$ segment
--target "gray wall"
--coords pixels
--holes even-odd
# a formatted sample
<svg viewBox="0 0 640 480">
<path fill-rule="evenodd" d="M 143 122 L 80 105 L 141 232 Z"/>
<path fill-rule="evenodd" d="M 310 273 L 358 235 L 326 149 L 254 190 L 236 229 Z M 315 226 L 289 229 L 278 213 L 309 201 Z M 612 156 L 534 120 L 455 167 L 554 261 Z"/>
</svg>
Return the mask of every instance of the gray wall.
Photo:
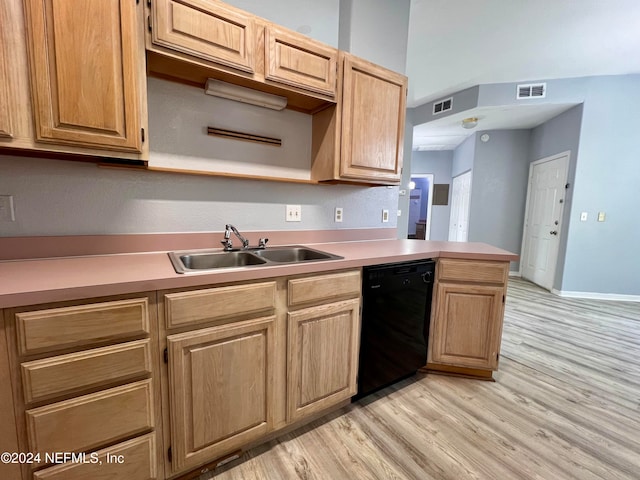
<svg viewBox="0 0 640 480">
<path fill-rule="evenodd" d="M 280 25 L 307 35 L 312 38 L 338 48 L 339 17 L 340 0 L 297 0 L 293 2 L 289 0 L 224 0 L 229 4 L 250 12 Z"/>
<path fill-rule="evenodd" d="M 381 224 L 381 208 L 388 208 L 392 213 L 397 206 L 397 190 L 384 187 L 366 188 L 336 185 L 316 186 L 195 176 L 100 168 L 93 164 L 52 160 L 0 156 L 0 194 L 14 195 L 16 222 L 0 222 L 0 236 L 20 236 L 221 231 L 226 223 L 233 223 L 241 230 L 310 230 L 343 228 L 394 227 L 396 219 L 391 214 L 390 223 Z M 285 204 L 300 204 L 302 208 L 302 222 L 285 222 Z M 333 219 L 335 206 L 344 207 L 344 223 L 334 223 Z"/>
<path fill-rule="evenodd" d="M 406 67 L 407 48 L 410 6 L 410 0 L 348 0 L 340 7 L 340 14 L 349 18 L 350 22 L 340 20 L 340 44 L 341 48 L 375 63 L 397 72 L 405 73 Z M 348 27 L 348 31 L 343 30 Z"/>
<path fill-rule="evenodd" d="M 640 108 L 640 74 L 623 76 L 590 78 L 586 91 L 575 177 L 575 183 L 562 285 L 562 290 L 569 291 L 611 293 L 640 295 L 640 282 L 637 277 L 640 270 L 640 255 L 637 250 L 640 243 L 640 230 L 638 209 L 640 205 L 640 156 L 638 144 L 638 112 Z M 588 222 L 575 221 L 582 211 L 589 212 Z M 606 212 L 606 222 L 597 222 L 597 212 Z"/>
<path fill-rule="evenodd" d="M 470 136 L 453 151 L 451 176 L 454 177 L 473 169 L 474 165 L 474 161 L 476 140 L 476 133 Z"/>
<path fill-rule="evenodd" d="M 413 113 L 415 125 L 419 125 L 434 120 L 452 115 L 474 108 L 478 105 L 479 86 L 475 86 L 438 99 L 432 102 L 421 105 L 413 108 Z M 451 111 L 433 115 L 433 104 L 452 96 L 452 107 Z"/>
<path fill-rule="evenodd" d="M 572 212 L 572 199 L 575 186 L 575 175 L 578 153 L 583 109 L 583 105 L 578 105 L 541 125 L 531 130 L 531 135 L 529 149 L 529 158 L 531 162 L 568 151 L 570 152 L 569 160 L 568 181 L 570 188 L 566 190 L 563 220 L 560 232 L 558 258 L 554 283 L 554 288 L 560 290 L 563 276 L 569 226 L 571 221 L 578 221 L 580 212 Z"/>
<path fill-rule="evenodd" d="M 453 151 L 425 151 L 421 152 L 415 151 L 412 156 L 412 174 L 430 173 L 434 175 L 434 184 L 451 184 L 451 172 L 453 156 Z M 445 241 L 448 239 L 448 235 L 450 212 L 450 203 L 451 191 L 450 189 L 447 205 L 432 205 L 431 229 L 430 240 L 440 240 Z"/>
<path fill-rule="evenodd" d="M 520 252 L 521 245 L 529 166 L 528 149 L 531 130 L 501 130 L 482 132 L 490 135 L 489 141 L 485 143 L 479 140 L 480 134 L 476 134 L 475 155 L 472 173 L 471 204 L 470 208 L 469 241 L 484 242 L 514 252 Z M 519 268 L 519 262 L 512 262 L 511 269 L 516 272 Z"/>
<path fill-rule="evenodd" d="M 582 103 L 585 98 L 585 94 L 587 86 L 591 77 L 582 77 L 578 78 L 557 79 L 549 80 L 529 80 L 521 82 L 488 84 L 480 85 L 479 90 L 477 107 L 501 105 L 533 105 L 541 103 L 556 103 L 560 104 L 573 103 Z M 545 99 L 533 99 L 517 100 L 517 84 L 541 83 L 541 82 L 547 83 Z"/>
</svg>

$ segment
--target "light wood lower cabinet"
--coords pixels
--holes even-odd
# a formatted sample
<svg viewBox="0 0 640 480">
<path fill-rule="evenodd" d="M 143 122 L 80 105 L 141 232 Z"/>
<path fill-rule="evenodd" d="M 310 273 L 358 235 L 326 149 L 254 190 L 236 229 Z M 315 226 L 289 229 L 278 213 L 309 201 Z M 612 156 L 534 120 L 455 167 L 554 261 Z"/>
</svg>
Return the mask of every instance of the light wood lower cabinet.
<svg viewBox="0 0 640 480">
<path fill-rule="evenodd" d="M 496 369 L 500 342 L 504 288 L 499 286 L 439 284 L 436 290 L 436 318 L 432 324 L 434 341 L 431 346 L 431 357 L 434 362 L 463 367 L 487 369 Z"/>
<path fill-rule="evenodd" d="M 356 382 L 360 326 L 359 311 L 360 302 L 358 298 L 304 309 L 289 313 L 288 332 L 288 390 L 287 395 L 288 421 L 293 422 L 347 399 L 356 394 L 357 386 Z"/>
<path fill-rule="evenodd" d="M 490 377 L 491 371 L 497 369 L 499 357 L 509 262 L 471 261 L 455 259 L 440 259 L 437 266 L 428 355 L 428 369 L 480 376 Z"/>
<path fill-rule="evenodd" d="M 22 480 L 92 478 L 106 480 L 125 478 L 144 480 L 159 478 L 165 475 L 155 431 L 161 432 L 156 293 L 143 293 L 116 297 L 13 308 L 4 311 L 3 336 L 6 332 L 14 405 L 19 445 L 12 451 L 40 453 L 41 457 L 37 463 L 21 465 Z M 63 457 L 56 457 L 65 464 L 48 466 L 56 461 L 51 454 L 82 454 L 89 460 L 93 454 L 106 460 L 107 453 L 123 456 L 125 462 L 79 463 Z M 0 415 L 4 407 L 0 394 Z M 3 478 L 19 480 L 16 476 Z"/>
<path fill-rule="evenodd" d="M 279 278 L 199 289 L 160 292 L 161 339 L 166 345 L 164 383 L 166 469 L 174 476 L 202 466 L 212 466 L 220 459 L 261 441 L 278 431 L 306 420 L 346 401 L 355 394 L 359 338 L 361 270 L 347 270 L 331 273 Z"/>
<path fill-rule="evenodd" d="M 275 316 L 238 322 L 168 337 L 169 373 L 172 434 L 172 461 L 179 470 L 192 468 L 240 447 L 269 433 L 274 427 L 273 415 L 276 399 L 274 386 L 275 366 Z"/>
</svg>

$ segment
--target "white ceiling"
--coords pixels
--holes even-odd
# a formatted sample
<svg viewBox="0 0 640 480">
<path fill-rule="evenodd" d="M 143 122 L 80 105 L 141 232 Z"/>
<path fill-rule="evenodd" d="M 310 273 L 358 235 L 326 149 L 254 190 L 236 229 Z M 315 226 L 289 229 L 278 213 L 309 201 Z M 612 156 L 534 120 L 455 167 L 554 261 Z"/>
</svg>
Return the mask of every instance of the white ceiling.
<svg viewBox="0 0 640 480">
<path fill-rule="evenodd" d="M 420 125 L 414 127 L 413 141 L 415 150 L 453 150 L 470 135 L 477 131 L 503 129 L 528 129 L 533 128 L 575 106 L 575 104 L 544 104 L 542 105 L 514 105 L 494 107 L 480 107 L 438 119 L 434 121 Z M 466 130 L 462 126 L 462 119 L 475 116 L 478 120 L 478 125 L 473 129 Z"/>
<path fill-rule="evenodd" d="M 409 80 L 408 106 L 414 107 L 475 85 L 491 83 L 514 82 L 597 75 L 640 73 L 640 0 L 411 0 L 407 69 Z M 513 111 L 493 120 L 494 128 L 513 128 L 502 124 L 520 116 Z M 420 130 L 422 136 L 441 134 L 451 135 L 453 131 L 443 131 L 438 119 L 438 130 L 430 133 L 428 127 Z M 496 112 L 484 111 L 485 122 L 477 127 L 484 129 Z M 471 112 L 465 112 L 464 117 L 474 116 Z"/>
</svg>

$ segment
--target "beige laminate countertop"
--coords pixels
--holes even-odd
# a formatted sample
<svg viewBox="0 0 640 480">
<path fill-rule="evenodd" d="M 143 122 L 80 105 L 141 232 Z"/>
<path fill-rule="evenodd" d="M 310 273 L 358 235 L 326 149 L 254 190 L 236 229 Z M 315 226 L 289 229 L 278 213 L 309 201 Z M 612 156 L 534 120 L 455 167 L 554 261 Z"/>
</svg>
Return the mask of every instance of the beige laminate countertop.
<svg viewBox="0 0 640 480">
<path fill-rule="evenodd" d="M 222 269 L 204 273 L 176 274 L 166 252 L 137 253 L 9 261 L 0 262 L 0 309 L 10 307 L 174 288 L 203 286 L 231 282 L 326 271 L 370 265 L 439 257 L 488 260 L 512 261 L 519 259 L 516 254 L 482 243 L 468 243 L 410 240 L 374 240 L 364 241 L 308 244 L 313 248 L 344 257 L 345 259 L 305 263 Z"/>
</svg>

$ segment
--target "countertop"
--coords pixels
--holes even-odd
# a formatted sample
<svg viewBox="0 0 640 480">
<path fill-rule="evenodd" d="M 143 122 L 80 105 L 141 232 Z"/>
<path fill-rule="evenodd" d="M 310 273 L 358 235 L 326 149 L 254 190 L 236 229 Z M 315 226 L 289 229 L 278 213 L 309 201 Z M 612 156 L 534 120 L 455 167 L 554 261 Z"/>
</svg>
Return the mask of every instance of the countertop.
<svg viewBox="0 0 640 480">
<path fill-rule="evenodd" d="M 293 264 L 221 269 L 204 273 L 176 274 L 166 252 L 154 252 L 6 261 L 0 263 L 0 308 L 5 308 L 35 304 L 176 288 L 212 285 L 223 283 L 359 267 L 370 265 L 430 258 L 452 258 L 513 261 L 518 259 L 518 255 L 483 243 L 426 241 L 414 240 L 372 240 L 346 242 L 306 244 L 310 247 L 344 257 L 345 259 Z"/>
</svg>

